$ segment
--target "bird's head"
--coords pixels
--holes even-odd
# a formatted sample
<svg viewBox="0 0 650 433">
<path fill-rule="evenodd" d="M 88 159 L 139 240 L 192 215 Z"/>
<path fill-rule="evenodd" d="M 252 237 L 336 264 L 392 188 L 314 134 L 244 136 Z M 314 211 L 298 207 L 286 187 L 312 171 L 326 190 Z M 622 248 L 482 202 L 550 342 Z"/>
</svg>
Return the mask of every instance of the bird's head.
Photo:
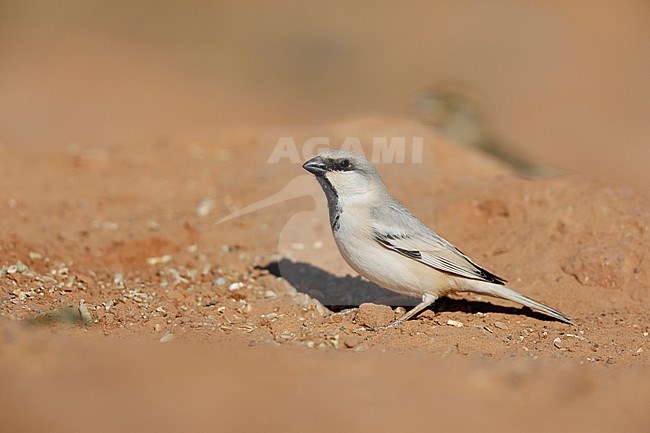
<svg viewBox="0 0 650 433">
<path fill-rule="evenodd" d="M 340 150 L 330 150 L 322 153 L 306 162 L 303 166 L 306 170 L 315 175 L 326 194 L 333 193 L 343 199 L 361 196 L 370 196 L 374 193 L 385 193 L 385 186 L 379 174 L 371 162 L 362 156 L 352 152 Z"/>
</svg>

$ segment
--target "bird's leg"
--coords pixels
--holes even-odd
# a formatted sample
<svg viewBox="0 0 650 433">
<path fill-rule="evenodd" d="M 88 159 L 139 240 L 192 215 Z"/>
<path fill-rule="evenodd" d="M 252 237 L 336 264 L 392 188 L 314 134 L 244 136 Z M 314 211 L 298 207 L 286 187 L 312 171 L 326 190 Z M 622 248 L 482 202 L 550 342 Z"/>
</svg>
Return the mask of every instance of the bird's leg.
<svg viewBox="0 0 650 433">
<path fill-rule="evenodd" d="M 434 303 L 437 298 L 436 296 L 428 294 L 422 295 L 422 302 L 417 305 L 407 312 L 401 317 L 394 322 L 384 327 L 378 329 L 385 329 L 395 327 L 403 322 L 408 320 L 416 315 Z"/>
</svg>

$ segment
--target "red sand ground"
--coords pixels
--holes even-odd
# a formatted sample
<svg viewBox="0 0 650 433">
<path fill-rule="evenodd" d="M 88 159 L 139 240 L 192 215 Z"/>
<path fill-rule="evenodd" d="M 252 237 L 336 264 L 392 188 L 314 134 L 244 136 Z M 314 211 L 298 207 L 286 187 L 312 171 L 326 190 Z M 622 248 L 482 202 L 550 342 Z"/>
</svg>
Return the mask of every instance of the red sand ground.
<svg viewBox="0 0 650 433">
<path fill-rule="evenodd" d="M 497 162 L 465 148 L 442 141 L 411 122 L 388 119 L 372 119 L 280 135 L 359 136 L 366 145 L 373 136 L 425 136 L 424 164 L 378 166 L 391 192 L 418 216 L 482 265 L 511 281 L 511 286 L 575 318 L 576 327 L 546 320 L 507 302 L 469 295 L 444 299 L 416 319 L 391 330 L 373 331 L 368 328 L 391 320 L 398 314 L 387 307 L 373 306 L 332 314 L 304 293 L 322 300 L 337 299 L 341 305 L 372 301 L 401 305 L 405 302 L 368 285 L 343 264 L 331 240 L 321 191 L 297 164 L 265 164 L 277 137 L 267 131 L 231 130 L 146 144 L 45 151 L 0 147 L 0 369 L 0 404 L 2 415 L 0 431 L 96 432 L 157 431 L 433 431 L 650 431 L 650 373 L 648 361 L 650 277 L 647 262 L 650 228 L 650 199 L 637 191 L 605 180 L 573 175 L 537 180 L 520 179 Z M 283 190 L 291 199 L 217 225 L 219 218 Z M 78 310 L 82 299 L 89 315 L 85 323 Z M 447 325 L 449 319 L 463 323 L 462 327 Z"/>
</svg>

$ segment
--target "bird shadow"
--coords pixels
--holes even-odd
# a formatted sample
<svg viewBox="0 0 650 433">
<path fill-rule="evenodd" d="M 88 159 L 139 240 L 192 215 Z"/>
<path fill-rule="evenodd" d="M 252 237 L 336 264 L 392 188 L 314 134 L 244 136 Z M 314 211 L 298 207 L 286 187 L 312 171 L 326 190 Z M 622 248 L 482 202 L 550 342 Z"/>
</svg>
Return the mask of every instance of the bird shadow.
<svg viewBox="0 0 650 433">
<path fill-rule="evenodd" d="M 317 300 L 326 307 L 335 312 L 351 308 L 355 308 L 364 303 L 371 303 L 396 307 L 411 307 L 416 305 L 420 302 L 419 298 L 404 296 L 382 288 L 375 284 L 365 280 L 358 276 L 348 276 L 340 277 L 307 263 L 299 262 L 294 262 L 288 259 L 284 259 L 258 267 L 277 277 L 281 277 L 299 292 L 307 295 Z M 536 312 L 526 307 L 514 307 L 497 305 L 489 302 L 448 297 L 444 296 L 437 300 L 429 309 L 435 312 L 450 311 L 470 314 L 481 313 L 496 313 L 518 315 L 523 315 L 545 321 L 553 321 L 553 319 Z"/>
</svg>

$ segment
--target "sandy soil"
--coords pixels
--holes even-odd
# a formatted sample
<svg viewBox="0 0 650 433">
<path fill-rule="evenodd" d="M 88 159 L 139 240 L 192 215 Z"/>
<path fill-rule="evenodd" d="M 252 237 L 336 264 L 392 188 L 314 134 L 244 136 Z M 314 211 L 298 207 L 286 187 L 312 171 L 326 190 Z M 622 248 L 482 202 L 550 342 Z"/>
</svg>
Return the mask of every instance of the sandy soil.
<svg viewBox="0 0 650 433">
<path fill-rule="evenodd" d="M 536 180 L 520 179 L 499 163 L 469 149 L 443 141 L 415 123 L 398 119 L 370 119 L 296 130 L 229 129 L 147 143 L 42 150 L 0 147 L 0 378 L 1 431 L 311 431 L 427 431 L 437 427 L 445 431 L 646 431 L 650 430 L 649 309 L 650 278 L 646 256 L 650 238 L 650 199 L 639 191 L 605 180 L 572 175 Z M 360 137 L 369 153 L 372 136 L 424 136 L 425 148 L 423 164 L 383 164 L 378 166 L 390 190 L 419 217 L 488 269 L 510 280 L 512 287 L 575 318 L 575 327 L 551 321 L 507 302 L 469 295 L 443 299 L 415 319 L 391 330 L 373 331 L 371 327 L 387 323 L 414 300 L 400 298 L 360 279 L 340 260 L 330 235 L 321 191 L 296 163 L 266 164 L 278 136 Z M 217 225 L 215 221 L 261 200 L 270 205 Z"/>
</svg>

